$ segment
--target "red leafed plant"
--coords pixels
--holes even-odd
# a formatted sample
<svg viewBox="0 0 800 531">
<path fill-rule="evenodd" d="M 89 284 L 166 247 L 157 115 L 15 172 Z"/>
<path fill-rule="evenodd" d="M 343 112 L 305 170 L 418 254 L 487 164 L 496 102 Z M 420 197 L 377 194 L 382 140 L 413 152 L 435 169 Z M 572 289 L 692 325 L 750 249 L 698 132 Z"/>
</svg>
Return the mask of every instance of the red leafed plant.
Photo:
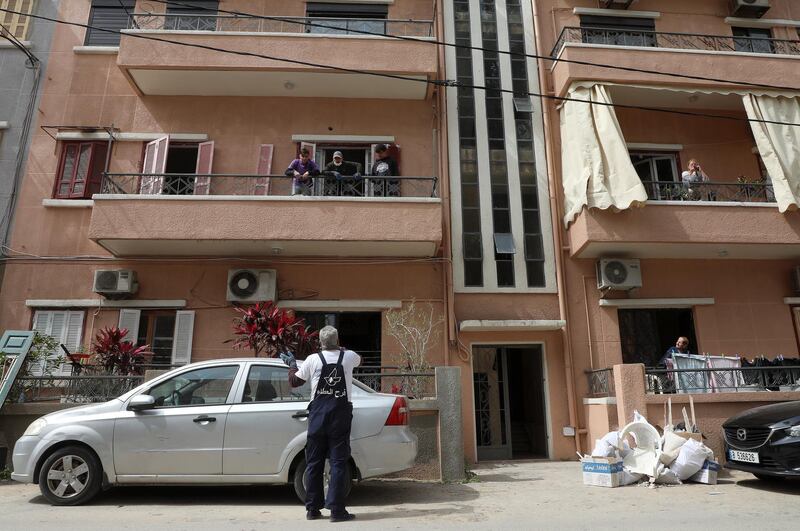
<svg viewBox="0 0 800 531">
<path fill-rule="evenodd" d="M 233 332 L 236 337 L 232 341 L 235 349 L 251 349 L 255 356 L 276 357 L 283 352 L 291 352 L 299 359 L 303 359 L 309 354 L 318 350 L 318 333 L 310 331 L 303 320 L 296 317 L 292 312 L 278 307 L 271 301 L 259 302 L 247 307 L 235 306 L 235 310 L 241 315 L 234 319 Z"/>
<path fill-rule="evenodd" d="M 137 346 L 132 342 L 123 339 L 128 333 L 128 329 L 111 326 L 101 329 L 97 334 L 92 344 L 91 349 L 97 361 L 108 373 L 126 375 L 138 375 L 143 374 L 144 365 L 152 354 L 149 350 L 149 345 Z"/>
</svg>

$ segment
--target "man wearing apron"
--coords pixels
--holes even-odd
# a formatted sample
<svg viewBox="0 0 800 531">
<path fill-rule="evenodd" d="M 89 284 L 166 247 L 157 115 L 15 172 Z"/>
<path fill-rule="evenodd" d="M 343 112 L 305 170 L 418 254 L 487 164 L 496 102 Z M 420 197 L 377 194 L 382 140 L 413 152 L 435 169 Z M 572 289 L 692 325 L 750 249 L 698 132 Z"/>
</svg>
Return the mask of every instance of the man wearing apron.
<svg viewBox="0 0 800 531">
<path fill-rule="evenodd" d="M 344 496 L 349 481 L 347 465 L 351 455 L 350 440 L 353 407 L 351 401 L 353 368 L 360 364 L 361 358 L 355 352 L 339 347 L 338 332 L 332 325 L 320 329 L 319 338 L 322 352 L 310 355 L 299 369 L 292 354 L 282 354 L 281 358 L 290 366 L 289 379 L 292 387 L 298 387 L 310 380 L 312 400 L 309 407 L 306 453 L 306 499 L 307 519 L 312 520 L 322 517 L 320 510 L 323 506 L 331 511 L 331 522 L 351 521 L 356 516 L 346 511 Z M 330 479 L 327 499 L 323 499 L 323 475 L 326 457 L 330 463 Z"/>
</svg>

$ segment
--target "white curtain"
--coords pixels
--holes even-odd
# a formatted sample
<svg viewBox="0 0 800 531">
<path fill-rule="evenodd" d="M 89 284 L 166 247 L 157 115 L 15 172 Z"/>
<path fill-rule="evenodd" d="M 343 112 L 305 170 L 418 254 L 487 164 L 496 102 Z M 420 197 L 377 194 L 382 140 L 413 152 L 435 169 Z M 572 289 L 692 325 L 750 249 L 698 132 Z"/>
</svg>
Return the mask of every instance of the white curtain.
<svg viewBox="0 0 800 531">
<path fill-rule="evenodd" d="M 605 105 L 596 105 L 568 100 L 561 109 L 562 181 L 565 197 L 565 224 L 569 224 L 585 206 L 591 208 L 623 210 L 632 207 L 643 206 L 647 198 L 646 191 L 631 162 L 628 150 L 613 108 Z M 569 93 L 569 98 L 602 103 L 612 103 L 604 85 L 573 86 Z"/>
<path fill-rule="evenodd" d="M 800 126 L 784 125 L 759 122 L 749 122 L 759 151 L 772 183 L 775 198 L 780 211 L 795 210 L 800 206 Z M 743 99 L 748 118 L 752 119 L 793 123 L 800 123 L 800 98 L 792 97 L 746 94 Z"/>
</svg>

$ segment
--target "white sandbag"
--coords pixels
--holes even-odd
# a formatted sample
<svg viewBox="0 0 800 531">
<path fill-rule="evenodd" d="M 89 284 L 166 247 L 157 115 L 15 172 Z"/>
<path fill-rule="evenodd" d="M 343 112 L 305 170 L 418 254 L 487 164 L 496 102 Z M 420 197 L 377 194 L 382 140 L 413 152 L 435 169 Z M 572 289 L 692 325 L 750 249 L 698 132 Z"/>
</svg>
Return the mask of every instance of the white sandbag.
<svg viewBox="0 0 800 531">
<path fill-rule="evenodd" d="M 637 482 L 641 480 L 645 475 L 631 472 L 623 467 L 623 470 L 619 482 L 620 486 L 629 485 Z"/>
<path fill-rule="evenodd" d="M 678 485 L 682 484 L 682 483 L 675 471 L 674 471 L 669 468 L 664 468 L 661 464 L 655 481 L 655 483 L 659 484 L 672 485 Z"/>
<path fill-rule="evenodd" d="M 686 440 L 685 438 L 679 436 L 672 432 L 665 432 L 662 441 L 662 452 L 660 458 L 661 463 L 667 466 L 671 465 L 673 461 L 677 458 L 680 452 L 680 448 L 685 444 Z"/>
<path fill-rule="evenodd" d="M 712 456 L 712 452 L 702 443 L 693 439 L 688 439 L 681 448 L 678 456 L 672 464 L 670 468 L 674 471 L 681 480 L 686 480 L 700 470 L 706 460 Z"/>
<path fill-rule="evenodd" d="M 619 432 L 609 432 L 602 438 L 597 440 L 594 448 L 591 454 L 594 457 L 612 457 L 618 455 L 623 458 L 630 453 L 630 446 L 627 441 L 620 441 Z"/>
</svg>

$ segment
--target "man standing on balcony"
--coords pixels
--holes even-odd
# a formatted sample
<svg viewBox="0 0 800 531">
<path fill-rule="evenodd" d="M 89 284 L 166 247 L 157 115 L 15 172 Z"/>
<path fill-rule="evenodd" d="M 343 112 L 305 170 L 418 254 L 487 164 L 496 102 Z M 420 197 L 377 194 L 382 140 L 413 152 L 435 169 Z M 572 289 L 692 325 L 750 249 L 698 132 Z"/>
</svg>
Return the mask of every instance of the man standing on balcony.
<svg viewBox="0 0 800 531">
<path fill-rule="evenodd" d="M 385 144 L 380 144 L 375 147 L 374 155 L 375 159 L 371 171 L 371 175 L 379 177 L 398 176 L 399 172 L 397 162 L 390 155 L 388 146 Z M 382 196 L 399 196 L 399 180 L 379 179 L 381 180 L 375 180 L 373 185 L 376 192 L 375 195 Z"/>
<path fill-rule="evenodd" d="M 363 192 L 359 193 L 361 176 L 359 167 L 357 164 L 343 160 L 343 156 L 341 151 L 335 151 L 333 155 L 333 160 L 325 166 L 324 172 L 326 176 L 325 183 L 325 195 L 340 195 L 344 196 L 363 195 Z M 342 178 L 352 177 L 355 179 L 347 179 L 342 183 Z M 328 178 L 333 176 L 333 179 Z"/>
<path fill-rule="evenodd" d="M 685 354 L 689 353 L 689 341 L 687 337 L 682 336 L 677 339 L 675 346 L 669 348 L 659 362 L 658 366 L 666 366 L 667 360 L 672 360 L 672 355 L 675 353 Z"/>
<path fill-rule="evenodd" d="M 314 520 L 321 517 L 320 510 L 323 506 L 331 511 L 331 522 L 340 522 L 352 520 L 356 517 L 345 509 L 345 496 L 348 482 L 352 480 L 348 475 L 348 463 L 351 455 L 350 440 L 353 407 L 351 402 L 353 369 L 360 365 L 361 359 L 355 352 L 339 347 L 338 330 L 331 326 L 324 326 L 319 333 L 321 352 L 308 357 L 299 369 L 292 354 L 281 354 L 281 358 L 289 367 L 289 383 L 296 388 L 310 380 L 312 400 L 308 407 L 308 425 L 306 451 L 306 498 L 307 520 Z M 323 500 L 323 475 L 326 457 L 330 463 L 330 478 L 327 498 Z"/>
<path fill-rule="evenodd" d="M 305 147 L 300 150 L 300 157 L 292 161 L 286 171 L 284 175 L 293 177 L 292 182 L 292 195 L 312 195 L 314 181 L 312 177 L 318 176 L 321 173 L 315 161 L 310 159 L 310 151 Z"/>
</svg>

